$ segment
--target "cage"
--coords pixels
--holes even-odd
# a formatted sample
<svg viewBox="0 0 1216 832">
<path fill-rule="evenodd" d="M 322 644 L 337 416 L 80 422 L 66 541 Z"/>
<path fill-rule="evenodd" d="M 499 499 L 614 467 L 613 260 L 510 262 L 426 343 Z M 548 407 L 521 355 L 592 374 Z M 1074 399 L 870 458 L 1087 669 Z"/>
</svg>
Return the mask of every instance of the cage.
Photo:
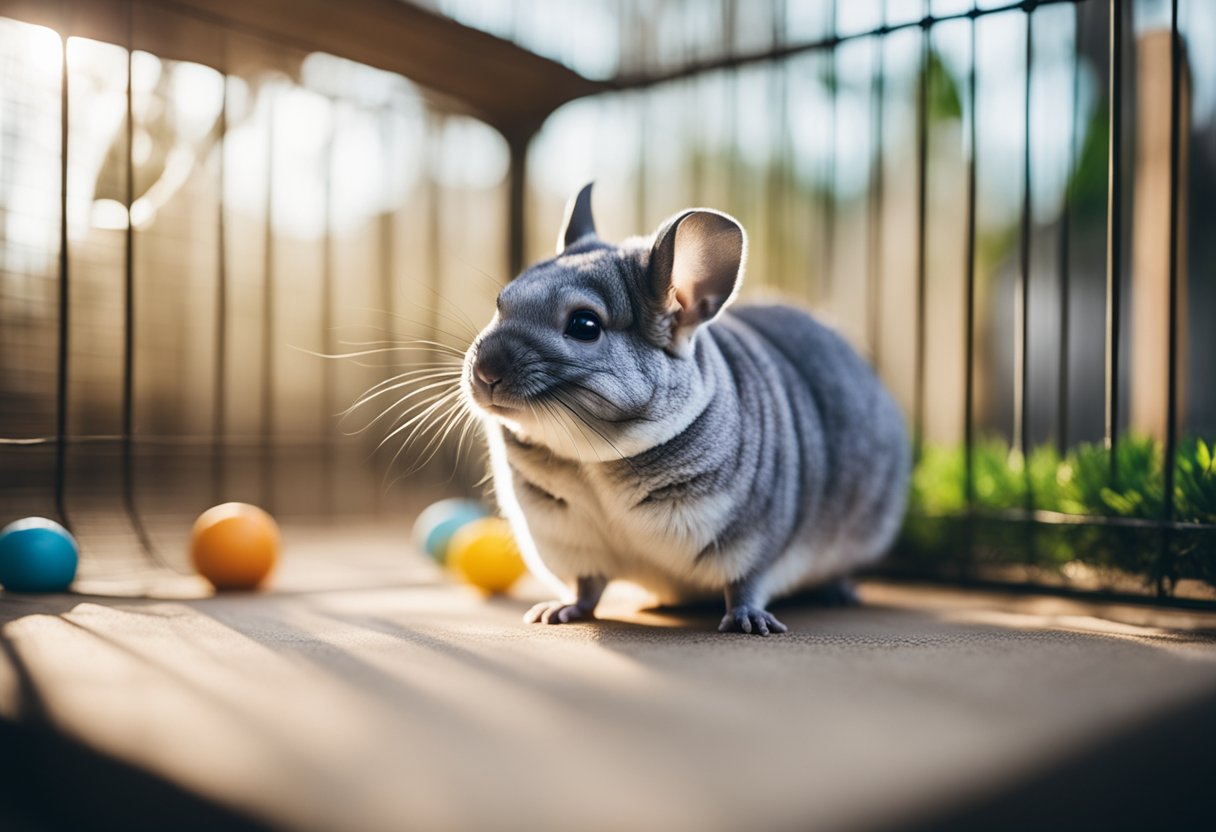
<svg viewBox="0 0 1216 832">
<path fill-rule="evenodd" d="M 1200 828 L 1211 819 L 1208 738 L 1216 738 L 1216 395 L 1211 390 L 1216 238 L 1205 232 L 1216 186 L 1216 4 L 1199 0 L 542 0 L 496 4 L 479 0 L 0 0 L 0 521 L 41 514 L 69 525 L 82 549 L 70 594 L 0 596 L 0 827 L 165 829 L 818 828 L 851 829 Z M 410 539 L 412 518 L 432 500 L 483 491 L 479 438 L 451 393 L 451 372 L 506 280 L 552 251 L 563 203 L 591 179 L 604 238 L 644 233 L 681 208 L 702 204 L 737 215 L 751 236 L 745 296 L 782 296 L 830 321 L 869 359 L 904 409 L 916 450 L 910 509 L 898 546 L 862 586 L 871 605 L 847 611 L 791 601 L 789 637 L 710 636 L 721 609 L 637 609 L 572 628 L 523 625 L 529 591 L 491 600 L 445 579 Z M 191 522 L 202 509 L 229 500 L 269 509 L 284 529 L 283 564 L 266 593 L 213 593 L 186 563 Z"/>
<path fill-rule="evenodd" d="M 81 588 L 160 587 L 166 567 L 181 569 L 189 518 L 221 499 L 263 504 L 308 540 L 362 539 L 313 564 L 319 570 L 401 546 L 413 512 L 440 493 L 471 493 L 482 474 L 468 427 L 419 391 L 488 317 L 499 284 L 548 251 L 564 198 L 585 180 L 598 181 L 597 211 L 609 237 L 644 232 L 684 205 L 707 204 L 735 213 L 752 232 L 748 292 L 792 296 L 832 320 L 868 356 L 905 407 L 917 445 L 912 514 L 887 573 L 1212 602 L 1216 400 L 1208 390 L 1213 251 L 1201 232 L 1212 182 L 1212 69 L 1190 44 L 1213 26 L 1205 4 L 1081 0 L 1023 3 L 913 2 L 732 4 L 664 3 L 655 15 L 631 3 L 539 4 L 508 14 L 457 0 L 424 6 L 357 4 L 347 15 L 318 2 L 297 8 L 215 1 L 62 3 L 0 6 L 4 57 L 0 388 L 3 515 L 49 514 L 67 521 L 83 543 Z"/>
</svg>

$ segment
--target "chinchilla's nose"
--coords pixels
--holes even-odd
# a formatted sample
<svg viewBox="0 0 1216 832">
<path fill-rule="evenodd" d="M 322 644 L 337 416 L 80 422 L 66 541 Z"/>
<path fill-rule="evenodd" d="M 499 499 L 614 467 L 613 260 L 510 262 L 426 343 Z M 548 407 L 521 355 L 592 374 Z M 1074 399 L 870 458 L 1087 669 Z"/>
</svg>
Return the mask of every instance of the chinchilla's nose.
<svg viewBox="0 0 1216 832">
<path fill-rule="evenodd" d="M 479 362 L 474 368 L 474 373 L 478 381 L 482 384 L 491 389 L 501 381 L 501 374 L 494 373 Z"/>
<path fill-rule="evenodd" d="M 482 343 L 472 368 L 475 382 L 487 392 L 491 392 L 503 379 L 507 372 L 510 360 L 508 352 L 497 339 L 491 339 Z"/>
</svg>

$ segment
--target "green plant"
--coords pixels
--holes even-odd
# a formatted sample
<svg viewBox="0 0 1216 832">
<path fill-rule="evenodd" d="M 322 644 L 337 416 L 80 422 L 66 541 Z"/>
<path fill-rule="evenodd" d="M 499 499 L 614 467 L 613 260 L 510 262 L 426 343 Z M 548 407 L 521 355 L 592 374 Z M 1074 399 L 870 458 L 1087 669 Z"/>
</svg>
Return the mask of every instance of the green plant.
<svg viewBox="0 0 1216 832">
<path fill-rule="evenodd" d="M 1122 437 L 1116 446 L 1113 480 L 1110 453 L 1101 443 L 1081 443 L 1062 457 L 1051 444 L 1035 447 L 1026 458 L 997 438 L 987 437 L 975 443 L 972 450 L 972 471 L 975 507 L 983 509 L 1032 508 L 1077 515 L 1156 519 L 1164 516 L 1163 444 L 1152 438 L 1134 434 Z M 934 517 L 966 512 L 966 455 L 961 445 L 926 445 L 913 473 L 910 506 L 913 511 Z M 1216 523 L 1216 446 L 1192 436 L 1181 441 L 1175 455 L 1175 518 L 1185 522 Z"/>
<path fill-rule="evenodd" d="M 1203 523 L 1216 523 L 1216 448 L 1199 438 L 1186 438 L 1181 444 L 1176 456 L 1175 481 L 1175 516 L 1184 520 Z"/>
<path fill-rule="evenodd" d="M 1085 443 L 1071 450 L 1063 462 L 1059 475 L 1061 483 L 1060 510 L 1066 513 L 1141 518 L 1150 519 L 1160 517 L 1163 509 L 1164 483 L 1162 473 L 1162 449 L 1159 442 L 1148 437 L 1129 434 L 1116 444 L 1113 478 L 1109 451 L 1101 445 Z"/>
<path fill-rule="evenodd" d="M 921 456 L 912 472 L 909 505 L 910 511 L 915 514 L 937 516 L 962 513 L 966 508 L 965 481 L 965 460 L 961 447 L 934 445 L 927 445 L 922 448 Z"/>
</svg>

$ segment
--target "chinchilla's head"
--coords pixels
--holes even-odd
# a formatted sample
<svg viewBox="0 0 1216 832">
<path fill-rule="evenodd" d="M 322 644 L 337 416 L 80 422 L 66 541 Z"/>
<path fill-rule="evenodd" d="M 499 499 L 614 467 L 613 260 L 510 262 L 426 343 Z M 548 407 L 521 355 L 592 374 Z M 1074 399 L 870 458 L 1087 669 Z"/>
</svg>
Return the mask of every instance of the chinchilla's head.
<svg viewBox="0 0 1216 832">
<path fill-rule="evenodd" d="M 666 441 L 682 430 L 710 393 L 697 362 L 698 331 L 717 316 L 736 294 L 742 277 L 747 237 L 738 222 L 723 213 L 701 209 L 683 211 L 665 222 L 651 238 L 634 238 L 618 246 L 598 239 L 591 212 L 591 185 L 587 185 L 570 201 L 554 257 L 530 267 L 500 292 L 495 316 L 470 347 L 465 357 L 462 383 L 466 397 L 485 418 L 499 422 L 521 441 L 546 447 L 562 457 L 589 461 L 629 457 Z"/>
</svg>

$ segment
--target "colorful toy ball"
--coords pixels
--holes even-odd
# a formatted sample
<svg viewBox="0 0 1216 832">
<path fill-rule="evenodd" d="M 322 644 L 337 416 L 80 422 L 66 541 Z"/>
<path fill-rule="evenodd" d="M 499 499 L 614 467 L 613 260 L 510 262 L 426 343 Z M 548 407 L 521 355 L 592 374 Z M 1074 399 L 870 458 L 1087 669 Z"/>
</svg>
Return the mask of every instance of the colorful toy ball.
<svg viewBox="0 0 1216 832">
<path fill-rule="evenodd" d="M 280 542 L 279 527 L 268 513 L 253 505 L 234 502 L 215 506 L 202 513 L 194 524 L 191 537 L 191 556 L 194 568 L 218 590 L 253 590 L 261 584 L 276 564 Z"/>
<path fill-rule="evenodd" d="M 429 555 L 441 564 L 446 562 L 449 544 L 452 537 L 460 528 L 473 521 L 486 517 L 489 513 L 484 505 L 476 500 L 453 498 L 436 502 L 423 511 L 416 520 L 414 528 L 416 542 Z"/>
<path fill-rule="evenodd" d="M 466 524 L 453 535 L 448 546 L 447 559 L 448 566 L 464 580 L 488 593 L 499 593 L 507 591 L 526 571 L 526 567 L 507 522 L 499 517 L 485 517 Z"/>
<path fill-rule="evenodd" d="M 79 547 L 73 536 L 59 523 L 43 517 L 29 517 L 12 522 L 0 530 L 0 584 L 9 592 L 64 592 L 74 579 L 79 559 Z"/>
</svg>

